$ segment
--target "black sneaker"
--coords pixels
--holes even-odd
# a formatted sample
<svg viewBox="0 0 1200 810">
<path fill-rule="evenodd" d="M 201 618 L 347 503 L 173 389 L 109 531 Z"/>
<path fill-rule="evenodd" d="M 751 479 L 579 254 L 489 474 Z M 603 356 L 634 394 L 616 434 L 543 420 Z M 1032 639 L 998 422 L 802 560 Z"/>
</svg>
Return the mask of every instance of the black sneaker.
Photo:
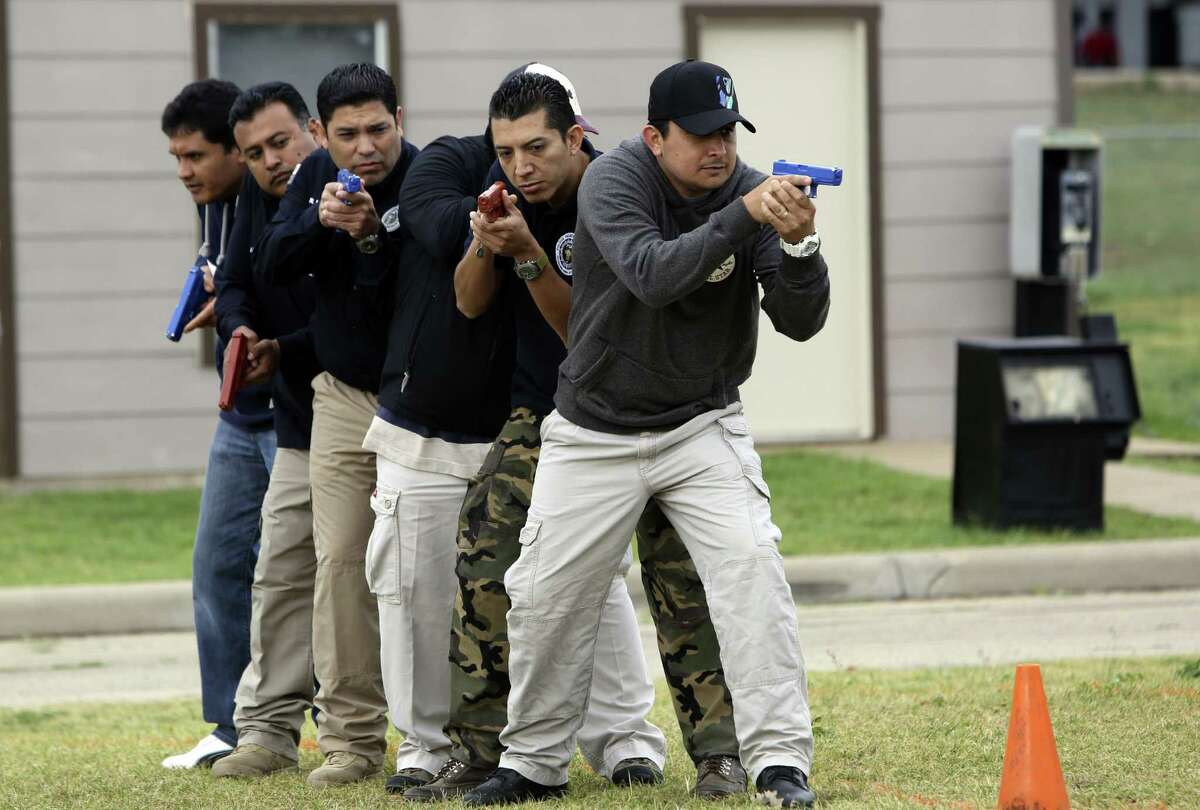
<svg viewBox="0 0 1200 810">
<path fill-rule="evenodd" d="M 614 767 L 611 778 L 612 784 L 625 786 L 642 785 L 653 785 L 662 783 L 664 778 L 661 769 L 651 760 L 647 758 L 628 758 L 621 761 Z"/>
<path fill-rule="evenodd" d="M 425 784 L 433 779 L 434 775 L 424 769 L 413 767 L 401 769 L 386 780 L 385 791 L 390 794 L 403 793 L 410 788 Z"/>
<path fill-rule="evenodd" d="M 693 792 L 698 798 L 713 799 L 721 799 L 746 792 L 748 776 L 737 757 L 726 755 L 707 756 L 697 764 L 697 780 Z"/>
<path fill-rule="evenodd" d="M 756 797 L 759 802 L 774 807 L 812 807 L 815 801 L 815 795 L 809 787 L 807 781 L 807 777 L 799 768 L 784 766 L 774 766 L 765 768 L 756 781 L 758 792 Z"/>
<path fill-rule="evenodd" d="M 565 795 L 569 786 L 565 783 L 554 786 L 543 785 L 528 779 L 514 770 L 501 767 L 495 770 L 490 778 L 476 788 L 463 795 L 464 804 L 475 806 L 519 803 L 561 797 Z"/>
<path fill-rule="evenodd" d="M 469 764 L 450 758 L 430 782 L 404 790 L 404 799 L 410 801 L 426 802 L 441 801 L 456 798 L 477 787 L 487 780 L 495 770 L 495 766 L 491 764 Z"/>
</svg>

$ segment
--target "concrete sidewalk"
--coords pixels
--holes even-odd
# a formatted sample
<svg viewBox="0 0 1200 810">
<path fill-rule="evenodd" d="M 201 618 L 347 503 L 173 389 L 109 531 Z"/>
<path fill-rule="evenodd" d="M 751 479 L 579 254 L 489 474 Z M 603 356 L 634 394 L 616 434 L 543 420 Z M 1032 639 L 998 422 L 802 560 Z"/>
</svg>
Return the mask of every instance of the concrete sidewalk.
<svg viewBox="0 0 1200 810">
<path fill-rule="evenodd" d="M 891 553 L 790 557 L 785 562 L 789 581 L 799 604 L 966 598 L 1033 594 L 1200 589 L 1200 538 L 1159 540 L 1090 542 Z M 94 635 L 187 631 L 193 628 L 189 581 L 115 585 L 0 588 L 0 638 Z M 630 589 L 638 606 L 644 606 L 645 598 L 637 568 L 629 576 Z"/>
<path fill-rule="evenodd" d="M 1127 656 L 1197 655 L 1200 651 L 1200 635 L 1188 630 L 1200 623 L 1200 591 L 1174 591 L 1161 593 L 1112 593 L 1070 596 L 1025 596 L 993 599 L 941 600 L 801 607 L 797 612 L 798 631 L 808 671 L 814 673 L 857 667 L 893 669 L 982 665 L 1084 658 L 1115 658 Z M 200 689 L 195 635 L 185 632 L 75 638 L 0 640 L 0 707 L 22 708 L 85 701 L 145 701 L 198 697 Z M 648 675 L 663 678 L 653 627 L 643 620 L 641 630 Z"/>
</svg>

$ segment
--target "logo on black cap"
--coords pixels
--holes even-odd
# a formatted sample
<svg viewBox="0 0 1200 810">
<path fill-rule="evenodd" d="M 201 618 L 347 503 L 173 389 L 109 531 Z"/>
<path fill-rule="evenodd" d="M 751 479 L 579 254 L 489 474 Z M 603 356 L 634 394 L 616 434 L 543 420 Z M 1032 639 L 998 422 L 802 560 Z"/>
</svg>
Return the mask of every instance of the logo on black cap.
<svg viewBox="0 0 1200 810">
<path fill-rule="evenodd" d="M 717 75 L 716 80 L 719 102 L 721 106 L 727 109 L 734 109 L 734 98 L 731 77 L 727 76 Z"/>
</svg>

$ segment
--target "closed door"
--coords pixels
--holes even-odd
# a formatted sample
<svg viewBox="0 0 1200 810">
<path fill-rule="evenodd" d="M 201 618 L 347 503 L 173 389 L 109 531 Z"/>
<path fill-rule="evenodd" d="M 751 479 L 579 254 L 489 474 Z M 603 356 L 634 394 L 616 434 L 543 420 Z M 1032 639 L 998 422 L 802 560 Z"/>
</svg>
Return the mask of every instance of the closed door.
<svg viewBox="0 0 1200 810">
<path fill-rule="evenodd" d="M 757 126 L 757 135 L 738 127 L 738 154 L 749 165 L 768 173 L 775 159 L 844 168 L 843 186 L 820 190 L 815 202 L 822 249 L 830 269 L 832 305 L 822 333 L 802 344 L 776 333 L 765 314 L 761 317 L 757 358 L 751 379 L 742 387 L 742 397 L 757 438 L 772 442 L 873 438 L 875 431 L 874 321 L 871 270 L 872 240 L 869 211 L 871 189 L 869 183 L 869 140 L 867 23 L 860 18 L 785 16 L 698 17 L 699 58 L 726 67 L 734 79 L 740 111 Z"/>
</svg>

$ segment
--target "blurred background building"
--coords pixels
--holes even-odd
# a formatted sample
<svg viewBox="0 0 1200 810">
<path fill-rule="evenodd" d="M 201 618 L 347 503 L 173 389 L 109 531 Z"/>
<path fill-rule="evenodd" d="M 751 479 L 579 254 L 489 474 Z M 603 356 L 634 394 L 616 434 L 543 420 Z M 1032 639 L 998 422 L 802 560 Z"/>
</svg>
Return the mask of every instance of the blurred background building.
<svg viewBox="0 0 1200 810">
<path fill-rule="evenodd" d="M 764 332 L 756 374 L 743 392 L 757 436 L 773 441 L 945 437 L 953 430 L 954 338 L 1011 335 L 1014 289 L 1008 266 L 1010 138 L 1015 127 L 1072 121 L 1071 69 L 1079 38 L 1112 3 L 1047 0 L 901 0 L 694 4 L 673 0 L 405 0 L 393 3 L 195 3 L 188 0 L 4 0 L 0 49 L 0 476 L 96 476 L 193 471 L 202 467 L 216 416 L 217 378 L 195 335 L 170 344 L 162 334 L 196 247 L 197 218 L 158 128 L 162 106 L 189 80 L 214 75 L 246 85 L 270 79 L 292 80 L 312 103 L 317 81 L 330 67 L 351 60 L 372 60 L 392 70 L 401 93 L 406 137 L 419 146 L 442 134 L 480 133 L 490 93 L 509 68 L 537 58 L 571 76 L 603 150 L 640 131 L 650 79 L 663 67 L 688 55 L 724 64 L 736 78 L 742 109 L 760 132 L 740 135 L 740 154 L 761 169 L 777 158 L 844 167 L 846 184 L 820 192 L 820 224 L 833 276 L 833 312 L 825 332 L 801 347 Z M 1145 2 L 1137 22 L 1118 2 L 1114 35 L 1119 65 L 1153 62 L 1155 17 L 1169 5 L 1181 31 L 1192 4 Z"/>
<path fill-rule="evenodd" d="M 1134 69 L 1181 67 L 1200 67 L 1200 0 L 1072 0 L 1072 24 L 1076 64 L 1082 67 L 1108 67 Z"/>
</svg>

